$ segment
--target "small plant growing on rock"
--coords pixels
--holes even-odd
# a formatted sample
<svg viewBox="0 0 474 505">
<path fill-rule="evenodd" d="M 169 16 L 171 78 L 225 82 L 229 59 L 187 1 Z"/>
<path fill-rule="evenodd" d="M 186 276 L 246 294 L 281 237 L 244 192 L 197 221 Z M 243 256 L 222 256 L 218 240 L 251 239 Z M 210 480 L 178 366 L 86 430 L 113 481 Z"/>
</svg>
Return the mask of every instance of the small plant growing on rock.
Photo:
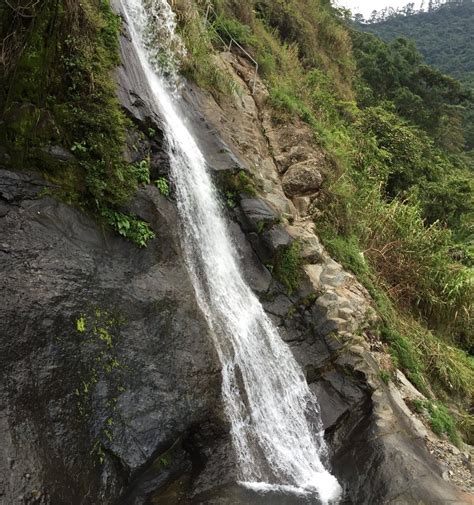
<svg viewBox="0 0 474 505">
<path fill-rule="evenodd" d="M 133 173 L 136 179 L 139 184 L 150 184 L 150 175 L 149 168 L 150 170 L 149 161 L 145 159 L 141 161 L 136 163 L 132 167 Z"/>
<path fill-rule="evenodd" d="M 85 331 L 86 327 L 86 320 L 84 316 L 80 316 L 76 321 L 76 328 L 78 332 L 82 333 Z"/>
<path fill-rule="evenodd" d="M 235 192 L 229 191 L 228 190 L 225 194 L 226 200 L 226 204 L 228 208 L 233 209 L 235 208 L 237 204 L 236 200 L 236 196 Z"/>
<path fill-rule="evenodd" d="M 170 194 L 170 189 L 169 184 L 166 178 L 162 177 L 161 177 L 154 181 L 156 186 L 160 192 L 163 196 L 168 197 Z"/>
<path fill-rule="evenodd" d="M 379 375 L 380 379 L 386 384 L 388 384 L 391 379 L 391 375 L 389 371 L 382 369 L 381 371 L 380 369 Z"/>
<path fill-rule="evenodd" d="M 100 211 L 103 217 L 109 225 L 121 235 L 134 243 L 140 247 L 146 247 L 149 241 L 157 236 L 155 234 L 151 229 L 148 223 L 136 217 L 125 214 L 105 208 Z"/>
<path fill-rule="evenodd" d="M 71 151 L 77 153 L 86 153 L 87 151 L 87 147 L 84 140 L 83 142 L 74 142 L 71 148 Z"/>
<path fill-rule="evenodd" d="M 298 287 L 300 280 L 300 275 L 301 259 L 300 255 L 301 251 L 301 244 L 297 241 L 294 242 L 277 254 L 277 256 L 274 267 L 274 273 L 277 278 L 287 289 L 289 294 L 292 294 Z"/>
<path fill-rule="evenodd" d="M 460 441 L 460 437 L 456 426 L 456 422 L 445 405 L 440 402 L 433 402 L 429 400 L 419 400 L 415 399 L 412 403 L 415 411 L 427 417 L 431 428 L 438 436 L 446 435 L 453 444 L 459 445 Z"/>
<path fill-rule="evenodd" d="M 259 221 L 257 224 L 257 233 L 260 234 L 265 230 L 265 221 Z"/>
</svg>

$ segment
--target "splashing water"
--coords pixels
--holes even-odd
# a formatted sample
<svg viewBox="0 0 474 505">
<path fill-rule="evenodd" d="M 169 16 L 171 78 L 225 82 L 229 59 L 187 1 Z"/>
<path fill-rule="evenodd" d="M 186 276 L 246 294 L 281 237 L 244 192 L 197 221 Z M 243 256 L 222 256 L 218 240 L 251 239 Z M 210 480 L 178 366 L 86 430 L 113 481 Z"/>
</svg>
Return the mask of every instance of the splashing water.
<svg viewBox="0 0 474 505">
<path fill-rule="evenodd" d="M 166 0 L 121 0 L 136 50 L 160 114 L 164 120 L 171 168 L 171 178 L 174 184 L 181 223 L 181 235 L 186 262 L 200 307 L 206 317 L 222 366 L 222 389 L 226 412 L 231 422 L 231 432 L 243 483 L 255 490 L 283 489 L 317 496 L 323 504 L 334 503 L 340 495 L 341 489 L 336 479 L 325 468 L 321 460 L 326 454 L 319 408 L 294 357 L 265 313 L 260 303 L 243 278 L 205 159 L 182 118 L 178 104 L 165 77 L 154 45 L 161 40 L 173 41 L 169 48 L 183 47 L 176 39 L 174 15 Z M 154 35 L 160 32 L 159 41 Z"/>
</svg>

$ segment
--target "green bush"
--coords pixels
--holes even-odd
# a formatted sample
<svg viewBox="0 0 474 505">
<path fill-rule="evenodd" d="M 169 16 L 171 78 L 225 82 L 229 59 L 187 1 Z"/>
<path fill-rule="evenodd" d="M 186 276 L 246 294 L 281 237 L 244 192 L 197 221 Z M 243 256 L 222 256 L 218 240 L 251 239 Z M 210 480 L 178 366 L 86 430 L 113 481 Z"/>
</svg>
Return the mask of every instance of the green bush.
<svg viewBox="0 0 474 505">
<path fill-rule="evenodd" d="M 242 45 L 251 45 L 256 43 L 256 39 L 252 34 L 251 28 L 235 19 L 230 18 L 219 15 L 212 24 L 213 28 L 225 42 L 230 43 L 231 38 L 233 39 Z"/>
<path fill-rule="evenodd" d="M 213 29 L 209 30 L 204 24 L 202 14 L 191 0 L 177 0 L 174 5 L 176 11 L 178 15 L 178 30 L 187 50 L 187 53 L 182 64 L 182 73 L 187 77 L 195 81 L 199 86 L 216 94 L 231 94 L 237 90 L 236 84 L 225 70 L 223 70 L 216 64 L 213 45 Z"/>
<path fill-rule="evenodd" d="M 105 208 L 102 208 L 101 213 L 106 222 L 110 226 L 121 235 L 135 244 L 140 247 L 146 247 L 149 241 L 156 237 L 155 233 L 151 229 L 148 223 L 134 216 L 125 214 Z"/>
<path fill-rule="evenodd" d="M 161 177 L 154 181 L 156 186 L 160 192 L 163 196 L 168 197 L 170 194 L 170 189 L 169 184 L 166 178 L 162 177 Z"/>
<path fill-rule="evenodd" d="M 229 208 L 234 208 L 239 200 L 241 192 L 249 196 L 254 196 L 257 194 L 257 190 L 255 182 L 248 172 L 241 170 L 235 172 L 229 171 L 222 171 L 216 178 L 216 183 L 220 189 L 226 203 Z"/>
<path fill-rule="evenodd" d="M 274 264 L 273 272 L 276 277 L 286 288 L 289 294 L 293 293 L 298 288 L 301 274 L 301 259 L 300 255 L 301 251 L 301 245 L 298 241 L 294 241 L 291 245 L 278 252 Z"/>
<path fill-rule="evenodd" d="M 450 441 L 456 445 L 460 445 L 460 437 L 457 428 L 456 422 L 446 407 L 441 402 L 434 402 L 427 400 L 414 400 L 413 405 L 418 413 L 426 413 L 428 417 L 431 428 L 438 436 L 446 435 L 450 440 Z"/>
</svg>

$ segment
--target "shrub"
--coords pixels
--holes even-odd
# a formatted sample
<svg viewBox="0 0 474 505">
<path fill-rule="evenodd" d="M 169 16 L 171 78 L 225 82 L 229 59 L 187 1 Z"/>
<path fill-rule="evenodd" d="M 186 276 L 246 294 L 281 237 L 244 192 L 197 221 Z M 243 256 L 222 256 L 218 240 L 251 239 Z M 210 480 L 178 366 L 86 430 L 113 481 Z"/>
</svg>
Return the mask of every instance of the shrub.
<svg viewBox="0 0 474 505">
<path fill-rule="evenodd" d="M 161 177 L 154 181 L 156 186 L 160 192 L 163 196 L 168 197 L 170 193 L 170 189 L 169 184 L 166 178 L 162 177 Z"/>
<path fill-rule="evenodd" d="M 202 19 L 201 14 L 191 0 L 176 0 L 174 7 L 177 13 L 178 25 L 178 29 L 187 50 L 187 53 L 182 64 L 182 71 L 185 76 L 193 80 L 201 87 L 217 94 L 221 93 L 226 94 L 230 94 L 237 90 L 236 85 L 228 73 L 218 67 L 216 63 L 214 55 L 212 31 L 210 32 L 204 24 Z"/>
<path fill-rule="evenodd" d="M 295 241 L 291 244 L 277 253 L 277 256 L 274 262 L 274 267 L 273 271 L 276 277 L 286 288 L 289 294 L 293 293 L 298 288 L 300 280 L 301 256 L 300 258 L 301 246 L 298 241 Z"/>
<path fill-rule="evenodd" d="M 157 236 L 155 234 L 151 229 L 148 223 L 134 216 L 129 215 L 109 209 L 103 208 L 101 213 L 106 222 L 110 226 L 121 235 L 134 243 L 140 247 L 146 247 L 149 241 Z"/>
<path fill-rule="evenodd" d="M 225 42 L 229 43 L 232 38 L 240 44 L 243 45 L 251 45 L 256 43 L 256 39 L 252 34 L 251 28 L 235 19 L 229 18 L 222 15 L 219 15 L 212 24 L 213 28 Z"/>
<path fill-rule="evenodd" d="M 450 440 L 450 441 L 456 445 L 460 445 L 460 437 L 457 429 L 456 422 L 446 407 L 441 402 L 434 402 L 427 400 L 414 400 L 413 405 L 416 411 L 423 414 L 426 413 L 432 430 L 439 436 L 446 435 Z"/>
</svg>

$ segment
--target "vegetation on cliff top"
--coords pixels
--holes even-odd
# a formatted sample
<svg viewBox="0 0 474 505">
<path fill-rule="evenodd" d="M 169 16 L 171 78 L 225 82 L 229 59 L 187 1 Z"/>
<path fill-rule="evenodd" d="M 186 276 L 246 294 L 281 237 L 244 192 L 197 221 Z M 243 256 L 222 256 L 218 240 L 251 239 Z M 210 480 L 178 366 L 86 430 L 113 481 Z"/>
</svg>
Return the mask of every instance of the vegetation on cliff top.
<svg viewBox="0 0 474 505">
<path fill-rule="evenodd" d="M 139 245 L 143 245 L 154 236 L 147 224 L 132 216 L 126 219 L 112 209 L 131 198 L 139 182 L 136 167 L 127 163 L 123 157 L 126 129 L 129 124 L 117 100 L 112 70 L 119 64 L 118 41 L 120 19 L 111 11 L 108 0 L 95 0 L 52 2 L 45 0 L 28 4 L 4 3 L 0 6 L 0 35 L 3 41 L 2 70 L 0 77 L 0 112 L 3 126 L 0 137 L 3 163 L 15 169 L 35 169 L 58 186 L 62 198 L 94 212 L 115 228 L 116 219 L 131 226 L 120 228 L 122 234 Z"/>
</svg>

